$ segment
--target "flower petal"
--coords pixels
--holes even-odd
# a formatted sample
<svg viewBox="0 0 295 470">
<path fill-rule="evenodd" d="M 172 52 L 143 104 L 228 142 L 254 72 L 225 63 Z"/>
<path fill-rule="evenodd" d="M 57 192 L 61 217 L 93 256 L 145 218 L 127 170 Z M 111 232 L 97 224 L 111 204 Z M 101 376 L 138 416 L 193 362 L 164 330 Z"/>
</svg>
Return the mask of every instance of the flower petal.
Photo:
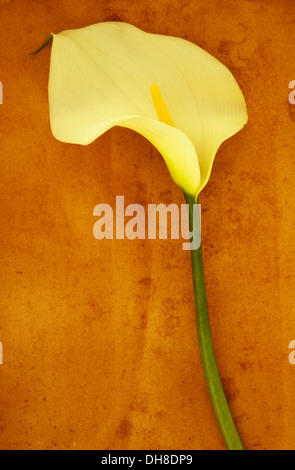
<svg viewBox="0 0 295 470">
<path fill-rule="evenodd" d="M 133 119 L 122 120 L 119 125 L 134 130 L 142 135 L 150 141 L 158 150 L 162 155 L 166 163 L 171 176 L 176 184 L 180 186 L 184 192 L 194 195 L 197 193 L 201 181 L 199 165 L 197 155 L 194 147 L 192 143 L 183 132 L 176 128 L 162 123 L 153 119 L 143 117 L 131 118 Z"/>
<path fill-rule="evenodd" d="M 188 160 L 196 157 L 191 151 L 185 157 L 182 150 L 176 157 L 176 152 L 172 152 L 174 145 L 181 150 L 180 141 L 186 141 L 176 130 L 166 129 L 165 125 L 156 125 L 157 116 L 150 93 L 150 86 L 155 83 L 159 88 L 175 126 L 191 140 L 197 152 L 200 167 L 201 179 L 198 184 L 197 192 L 205 185 L 208 180 L 216 151 L 222 142 L 243 127 L 247 120 L 247 114 L 244 98 L 234 78 L 227 68 L 213 57 L 197 46 L 183 39 L 147 33 L 129 24 L 114 22 L 106 22 L 75 30 L 68 30 L 54 36 L 52 51 L 49 84 L 49 98 L 51 127 L 54 136 L 61 141 L 83 144 L 88 144 L 112 126 L 125 122 L 133 125 L 140 116 L 149 120 L 144 120 L 144 135 L 152 142 L 157 134 L 157 147 L 163 155 L 170 171 L 173 167 L 173 180 L 177 179 L 177 172 L 183 177 L 183 158 L 186 162 L 185 168 L 196 168 L 192 161 L 187 166 Z M 194 183 L 190 182 L 190 191 L 200 177 L 198 173 L 194 179 Z M 148 122 L 153 136 L 149 138 Z M 158 134 L 160 130 L 164 133 L 161 139 Z M 190 147 L 187 141 L 182 149 Z M 170 158 L 166 156 L 172 151 Z"/>
</svg>

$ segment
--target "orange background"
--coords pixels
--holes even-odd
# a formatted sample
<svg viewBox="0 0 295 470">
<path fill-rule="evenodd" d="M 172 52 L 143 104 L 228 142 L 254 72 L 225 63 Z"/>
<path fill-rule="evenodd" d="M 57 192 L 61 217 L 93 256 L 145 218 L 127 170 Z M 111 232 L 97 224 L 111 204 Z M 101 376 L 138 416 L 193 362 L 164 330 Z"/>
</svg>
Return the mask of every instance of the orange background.
<svg viewBox="0 0 295 470">
<path fill-rule="evenodd" d="M 246 449 L 295 449 L 295 403 L 294 399 L 295 369 L 288 361 L 289 342 L 295 339 L 294 309 L 295 305 L 295 186 L 295 106 L 288 103 L 289 82 L 295 79 L 295 13 L 293 0 L 253 1 L 216 0 L 94 1 L 58 0 L 48 1 L 0 0 L 0 79 L 3 84 L 3 103 L 0 107 L 1 191 L 1 245 L 0 340 L 3 344 L 4 364 L 0 366 L 0 448 L 8 449 L 225 449 L 209 400 L 201 365 L 196 334 L 189 252 L 181 251 L 181 240 L 96 240 L 93 236 L 93 207 L 99 203 L 114 204 L 116 195 L 125 195 L 125 203 L 184 203 L 181 191 L 172 181 L 161 157 L 147 141 L 131 131 L 115 128 L 87 147 L 63 144 L 52 138 L 49 123 L 47 87 L 51 45 L 35 56 L 27 56 L 27 50 L 35 50 L 50 33 L 108 20 L 129 22 L 147 31 L 183 37 L 197 44 L 222 61 L 234 73 L 246 98 L 250 120 L 245 129 L 223 144 L 218 152 L 209 184 L 201 194 L 204 258 L 209 308 L 216 355 L 228 399 Z"/>
</svg>

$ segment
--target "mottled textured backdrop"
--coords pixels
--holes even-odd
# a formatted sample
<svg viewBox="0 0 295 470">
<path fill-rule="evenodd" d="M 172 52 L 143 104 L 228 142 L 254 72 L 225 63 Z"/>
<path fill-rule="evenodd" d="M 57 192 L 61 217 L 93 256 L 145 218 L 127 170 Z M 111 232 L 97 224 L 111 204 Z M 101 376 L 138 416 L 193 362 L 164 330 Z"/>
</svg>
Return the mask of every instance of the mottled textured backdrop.
<svg viewBox="0 0 295 470">
<path fill-rule="evenodd" d="M 229 67 L 241 86 L 248 106 L 249 123 L 241 132 L 223 144 L 218 152 L 210 182 L 201 195 L 204 257 L 208 299 L 216 355 L 228 399 L 246 449 L 295 449 L 294 427 L 295 417 L 295 366 L 288 363 L 289 342 L 295 338 L 295 251 L 294 242 L 295 220 L 295 106 L 288 102 L 288 83 L 295 78 L 295 13 L 293 0 L 252 1 L 248 0 L 135 0 L 92 1 L 54 0 L 50 1 L 0 0 L 0 80 L 3 85 L 3 102 L 0 106 L 0 183 L 1 225 L 0 340 L 3 344 L 4 364 L 0 366 L 0 449 L 225 449 L 209 400 L 201 365 L 196 334 L 189 253 L 181 250 L 181 240 L 96 240 L 93 236 L 93 207 L 100 202 L 114 204 L 116 195 L 125 195 L 125 203 L 184 203 L 181 192 L 172 181 L 160 155 L 146 140 L 131 131 L 115 128 L 87 147 L 62 144 L 52 137 L 49 124 L 47 87 L 51 45 L 35 56 L 28 56 L 50 33 L 110 20 L 129 22 L 149 32 L 180 36 L 198 44 Z"/>
</svg>

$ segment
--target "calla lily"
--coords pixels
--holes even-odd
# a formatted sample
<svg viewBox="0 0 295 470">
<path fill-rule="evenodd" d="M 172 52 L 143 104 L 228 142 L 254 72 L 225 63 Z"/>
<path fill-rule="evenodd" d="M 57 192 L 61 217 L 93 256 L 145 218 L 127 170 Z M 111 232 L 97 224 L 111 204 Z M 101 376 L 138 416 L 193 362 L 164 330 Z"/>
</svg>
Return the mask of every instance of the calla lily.
<svg viewBox="0 0 295 470">
<path fill-rule="evenodd" d="M 179 38 L 147 33 L 129 24 L 117 22 L 105 22 L 74 30 L 67 30 L 53 36 L 49 84 L 50 121 L 53 135 L 60 141 L 86 145 L 114 126 L 122 126 L 136 131 L 148 139 L 161 152 L 173 179 L 186 194 L 197 196 L 208 181 L 216 152 L 222 142 L 240 130 L 248 120 L 244 96 L 230 71 L 214 57 L 190 42 Z"/>
<path fill-rule="evenodd" d="M 183 190 L 188 205 L 190 230 L 195 235 L 198 230 L 194 223 L 195 202 L 199 193 L 208 182 L 215 155 L 222 142 L 240 130 L 247 121 L 247 112 L 243 95 L 233 76 L 227 68 L 212 56 L 197 46 L 183 39 L 147 33 L 129 24 L 113 22 L 106 22 L 75 30 L 69 30 L 50 36 L 44 45 L 53 38 L 49 83 L 49 97 L 50 121 L 53 134 L 59 141 L 86 145 L 114 126 L 122 126 L 136 131 L 148 139 L 161 152 L 173 179 Z M 228 449 L 242 450 L 243 446 L 233 420 L 224 392 L 216 363 L 209 322 L 203 265 L 202 246 L 191 251 L 194 293 L 198 335 L 201 357 L 209 392 L 219 426 Z"/>
</svg>

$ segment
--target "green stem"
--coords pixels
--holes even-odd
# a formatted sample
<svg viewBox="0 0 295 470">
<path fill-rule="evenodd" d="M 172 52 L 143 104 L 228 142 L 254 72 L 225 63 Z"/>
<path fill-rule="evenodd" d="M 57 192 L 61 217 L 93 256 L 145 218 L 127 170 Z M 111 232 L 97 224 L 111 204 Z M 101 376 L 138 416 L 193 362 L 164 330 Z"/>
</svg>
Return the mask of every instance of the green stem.
<svg viewBox="0 0 295 470">
<path fill-rule="evenodd" d="M 46 46 L 53 38 L 53 34 L 51 33 L 49 36 L 38 49 L 33 52 L 29 53 L 27 54 L 29 55 L 34 55 L 36 54 Z"/>
<path fill-rule="evenodd" d="M 198 248 L 191 251 L 192 270 L 195 299 L 195 305 L 199 345 L 202 363 L 211 400 L 220 429 L 226 445 L 229 450 L 243 450 L 243 446 L 233 420 L 225 395 L 218 370 L 215 357 L 213 346 L 208 313 L 203 263 L 202 248 L 201 243 Z M 194 237 L 200 237 L 200 218 L 196 216 L 199 213 L 195 211 L 195 222 L 193 224 L 194 216 L 194 208 L 195 198 L 190 195 L 184 194 L 189 210 L 189 227 Z"/>
</svg>

